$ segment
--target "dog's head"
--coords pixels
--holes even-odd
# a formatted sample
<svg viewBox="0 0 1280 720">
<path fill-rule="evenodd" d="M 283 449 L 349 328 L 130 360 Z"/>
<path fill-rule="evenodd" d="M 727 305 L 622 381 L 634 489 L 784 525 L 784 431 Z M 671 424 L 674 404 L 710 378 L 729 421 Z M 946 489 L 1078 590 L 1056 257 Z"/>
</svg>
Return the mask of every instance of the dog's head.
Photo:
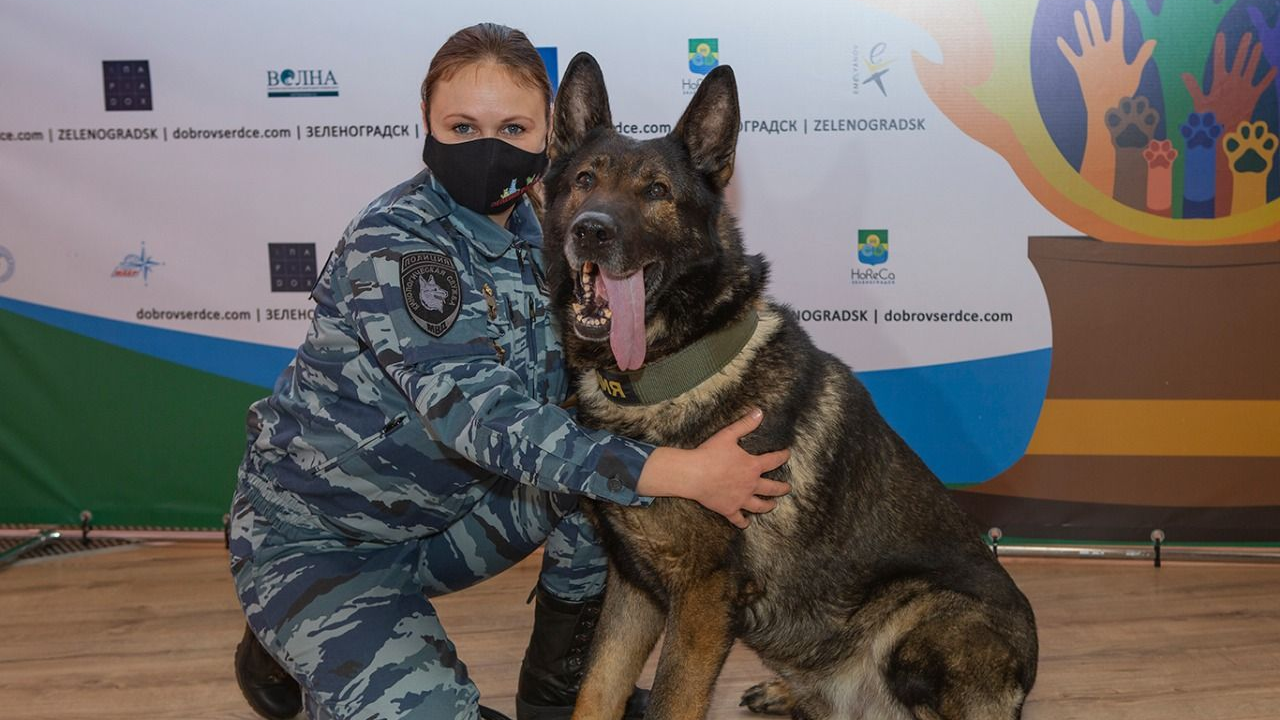
<svg viewBox="0 0 1280 720">
<path fill-rule="evenodd" d="M 746 261 L 734 221 L 723 208 L 723 192 L 732 175 L 740 117 L 735 78 L 730 67 L 720 66 L 707 75 L 671 134 L 641 142 L 615 132 L 602 72 L 592 56 L 580 52 L 568 65 L 556 98 L 550 150 L 552 163 L 544 180 L 546 203 L 544 226 L 549 279 L 567 347 L 576 366 L 587 368 L 613 364 L 626 371 L 677 348 L 730 319 L 763 281 L 763 260 Z"/>
</svg>

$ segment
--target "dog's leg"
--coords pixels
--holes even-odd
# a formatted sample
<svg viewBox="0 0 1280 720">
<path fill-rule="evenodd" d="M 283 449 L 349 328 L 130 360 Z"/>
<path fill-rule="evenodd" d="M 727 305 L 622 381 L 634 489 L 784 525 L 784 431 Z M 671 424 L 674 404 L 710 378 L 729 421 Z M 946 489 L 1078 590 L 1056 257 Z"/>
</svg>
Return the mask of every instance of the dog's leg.
<svg viewBox="0 0 1280 720">
<path fill-rule="evenodd" d="M 576 702 L 572 720 L 616 720 L 622 717 L 627 700 L 663 628 L 663 611 L 648 595 L 624 578 L 611 563 L 601 615 L 592 646 L 588 669 Z"/>
<path fill-rule="evenodd" d="M 645 720 L 700 720 L 706 716 L 713 688 L 733 641 L 730 620 L 731 583 L 727 573 L 721 571 L 711 573 L 680 593 L 673 594 L 665 639 L 657 670 L 650 707 Z"/>
<path fill-rule="evenodd" d="M 780 678 L 758 684 L 745 691 L 739 704 L 746 707 L 754 713 L 771 715 L 786 716 L 790 715 L 794 703 L 789 686 L 783 679 Z"/>
</svg>

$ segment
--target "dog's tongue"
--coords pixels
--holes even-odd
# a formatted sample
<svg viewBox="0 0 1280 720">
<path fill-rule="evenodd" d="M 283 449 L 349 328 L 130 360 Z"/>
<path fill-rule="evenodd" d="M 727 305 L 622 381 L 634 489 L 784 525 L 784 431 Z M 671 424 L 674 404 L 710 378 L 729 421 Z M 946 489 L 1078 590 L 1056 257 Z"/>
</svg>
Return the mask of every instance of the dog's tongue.
<svg viewBox="0 0 1280 720">
<path fill-rule="evenodd" d="M 646 350 L 646 343 L 644 319 L 645 315 L 645 289 L 642 269 L 624 278 L 612 277 L 601 268 L 600 275 L 604 283 L 603 294 L 608 301 L 611 313 L 610 334 L 610 345 L 620 370 L 626 371 L 640 368 L 643 364 Z"/>
</svg>

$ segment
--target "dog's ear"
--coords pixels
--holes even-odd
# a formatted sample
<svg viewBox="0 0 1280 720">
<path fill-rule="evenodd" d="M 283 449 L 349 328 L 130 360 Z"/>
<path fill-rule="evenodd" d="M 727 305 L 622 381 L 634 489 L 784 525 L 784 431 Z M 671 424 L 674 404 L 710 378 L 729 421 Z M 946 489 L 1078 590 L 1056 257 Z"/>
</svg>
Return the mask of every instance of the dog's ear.
<svg viewBox="0 0 1280 720">
<path fill-rule="evenodd" d="M 552 123 L 552 140 L 548 152 L 552 159 L 569 154 L 578 148 L 589 133 L 599 127 L 612 125 L 611 115 L 607 93 L 601 69 L 593 56 L 585 52 L 578 52 L 567 67 L 557 93 Z"/>
<path fill-rule="evenodd" d="M 735 76 L 730 66 L 721 65 L 715 68 L 705 77 L 672 133 L 687 149 L 696 169 L 708 176 L 718 189 L 723 189 L 732 177 L 740 120 L 740 113 Z"/>
</svg>

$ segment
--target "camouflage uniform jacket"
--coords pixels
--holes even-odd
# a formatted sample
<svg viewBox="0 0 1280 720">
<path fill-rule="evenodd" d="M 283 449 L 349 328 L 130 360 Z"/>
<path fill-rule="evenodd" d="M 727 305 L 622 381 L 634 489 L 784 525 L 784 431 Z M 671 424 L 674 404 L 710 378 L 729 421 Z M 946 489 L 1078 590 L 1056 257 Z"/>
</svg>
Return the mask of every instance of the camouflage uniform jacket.
<svg viewBox="0 0 1280 720">
<path fill-rule="evenodd" d="M 280 515 L 305 512 L 345 536 L 393 541 L 437 533 L 471 508 L 496 474 L 557 493 L 576 493 L 620 504 L 647 505 L 634 486 L 653 446 L 578 426 L 561 406 L 569 382 L 545 293 L 540 229 L 527 198 L 514 211 L 509 231 L 455 203 L 426 170 L 375 200 L 352 221 L 325 266 L 313 292 L 316 313 L 306 339 L 268 397 L 251 405 L 248 414 L 248 449 L 240 473 L 252 496 Z"/>
</svg>

